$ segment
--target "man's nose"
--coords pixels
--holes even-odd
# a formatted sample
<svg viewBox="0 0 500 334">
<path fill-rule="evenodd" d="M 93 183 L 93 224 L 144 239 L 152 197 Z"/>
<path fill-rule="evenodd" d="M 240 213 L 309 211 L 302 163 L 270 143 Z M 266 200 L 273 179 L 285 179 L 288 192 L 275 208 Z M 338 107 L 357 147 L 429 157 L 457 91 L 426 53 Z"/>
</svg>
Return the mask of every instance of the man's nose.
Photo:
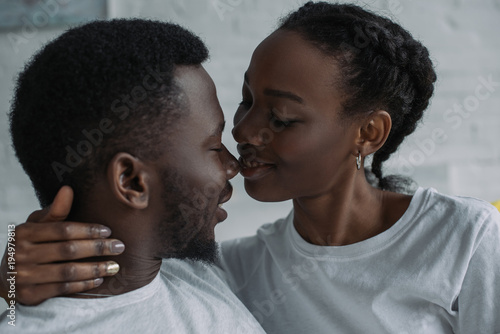
<svg viewBox="0 0 500 334">
<path fill-rule="evenodd" d="M 221 160 L 225 169 L 227 181 L 235 177 L 238 173 L 240 171 L 240 167 L 239 163 L 235 157 L 230 153 L 224 145 L 223 146 L 223 151 L 219 154 L 221 154 Z"/>
</svg>

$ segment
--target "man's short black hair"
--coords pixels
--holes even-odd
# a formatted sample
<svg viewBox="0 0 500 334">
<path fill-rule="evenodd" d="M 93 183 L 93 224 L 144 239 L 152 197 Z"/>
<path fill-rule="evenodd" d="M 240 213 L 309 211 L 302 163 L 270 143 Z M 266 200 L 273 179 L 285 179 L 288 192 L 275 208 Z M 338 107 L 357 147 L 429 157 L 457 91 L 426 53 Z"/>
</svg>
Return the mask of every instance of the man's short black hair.
<svg viewBox="0 0 500 334">
<path fill-rule="evenodd" d="M 183 93 L 173 80 L 175 65 L 199 65 L 208 58 L 207 47 L 198 37 L 178 25 L 156 21 L 135 19 L 118 19 L 109 21 L 95 21 L 69 30 L 42 48 L 27 64 L 18 78 L 10 114 L 10 130 L 16 155 L 32 182 L 41 205 L 46 206 L 52 201 L 59 188 L 65 184 L 72 186 L 76 195 L 84 193 L 97 173 L 104 171 L 109 160 L 118 152 L 127 152 L 141 159 L 154 159 L 158 153 L 155 149 L 159 135 L 167 131 L 172 123 L 185 111 Z"/>
</svg>

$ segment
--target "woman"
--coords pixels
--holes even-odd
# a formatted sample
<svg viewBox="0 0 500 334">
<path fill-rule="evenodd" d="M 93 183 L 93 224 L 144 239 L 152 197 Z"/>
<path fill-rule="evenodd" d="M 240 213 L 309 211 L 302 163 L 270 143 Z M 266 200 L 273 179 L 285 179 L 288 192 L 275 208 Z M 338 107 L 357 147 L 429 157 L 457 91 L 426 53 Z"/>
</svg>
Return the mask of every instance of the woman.
<svg viewBox="0 0 500 334">
<path fill-rule="evenodd" d="M 406 184 L 397 178 L 384 177 L 381 166 L 415 128 L 428 104 L 436 77 L 427 50 L 399 25 L 355 6 L 321 3 L 308 3 L 284 19 L 279 28 L 256 48 L 244 79 L 243 99 L 235 116 L 233 134 L 237 141 L 246 189 L 250 196 L 260 201 L 278 201 L 293 199 L 293 210 L 288 217 L 260 228 L 256 236 L 223 243 L 221 266 L 226 270 L 232 289 L 269 333 L 500 333 L 500 286 L 494 280 L 500 276 L 500 264 L 496 260 L 500 254 L 500 214 L 490 205 L 475 199 L 445 196 L 431 189 L 418 188 L 413 195 L 402 194 Z M 371 172 L 364 172 L 364 158 L 372 154 Z M 84 279 L 97 278 L 88 267 L 90 272 Z M 366 180 L 373 174 L 374 187 Z"/>
</svg>

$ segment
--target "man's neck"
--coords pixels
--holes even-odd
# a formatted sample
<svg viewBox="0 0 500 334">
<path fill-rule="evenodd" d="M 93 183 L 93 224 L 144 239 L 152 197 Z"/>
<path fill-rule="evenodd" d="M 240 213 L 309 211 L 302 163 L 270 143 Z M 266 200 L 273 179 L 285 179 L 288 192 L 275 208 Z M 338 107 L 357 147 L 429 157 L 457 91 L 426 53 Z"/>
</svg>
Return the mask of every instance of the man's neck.
<svg viewBox="0 0 500 334">
<path fill-rule="evenodd" d="M 85 293 L 72 295 L 70 297 L 79 298 L 93 298 L 106 297 L 123 294 L 143 287 L 152 282 L 155 277 L 157 276 L 161 266 L 161 260 L 147 260 L 141 263 L 143 265 L 133 265 L 129 264 L 130 261 L 123 256 L 107 259 L 120 263 L 120 270 L 115 276 L 105 277 L 103 282 L 99 287 L 83 292 Z M 93 258 L 92 261 L 102 261 L 102 259 Z"/>
<path fill-rule="evenodd" d="M 119 295 L 142 287 L 150 283 L 157 275 L 160 269 L 162 260 L 153 254 L 152 244 L 147 240 L 150 240 L 149 229 L 141 229 L 137 228 L 137 220 L 146 223 L 144 218 L 129 215 L 109 214 L 98 215 L 99 211 L 94 208 L 93 215 L 90 210 L 85 210 L 84 214 L 76 213 L 71 215 L 71 221 L 89 222 L 101 224 L 109 227 L 112 232 L 110 239 L 117 239 L 121 241 L 125 244 L 125 250 L 121 255 L 89 258 L 84 259 L 79 262 L 100 262 L 101 269 L 112 261 L 118 263 L 119 267 L 119 272 L 112 276 L 104 277 L 103 283 L 99 286 L 93 289 L 87 291 L 83 294 L 71 295 L 71 297 L 80 298 L 89 298 L 103 296 Z"/>
</svg>

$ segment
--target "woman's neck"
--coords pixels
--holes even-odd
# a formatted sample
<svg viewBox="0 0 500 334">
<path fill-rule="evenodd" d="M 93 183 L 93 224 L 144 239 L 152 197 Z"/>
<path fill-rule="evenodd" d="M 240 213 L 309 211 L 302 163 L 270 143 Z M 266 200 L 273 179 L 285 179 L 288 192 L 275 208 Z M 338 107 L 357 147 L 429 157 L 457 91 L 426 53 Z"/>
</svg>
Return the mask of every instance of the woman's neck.
<svg viewBox="0 0 500 334">
<path fill-rule="evenodd" d="M 310 243 L 323 246 L 338 246 L 351 244 L 368 239 L 383 232 L 392 226 L 404 213 L 408 207 L 411 200 L 411 196 L 379 190 L 369 185 L 363 174 L 363 178 L 359 177 L 354 182 L 345 184 L 335 188 L 335 190 L 317 197 L 299 198 L 293 200 L 294 210 L 294 226 L 303 239 Z"/>
</svg>

